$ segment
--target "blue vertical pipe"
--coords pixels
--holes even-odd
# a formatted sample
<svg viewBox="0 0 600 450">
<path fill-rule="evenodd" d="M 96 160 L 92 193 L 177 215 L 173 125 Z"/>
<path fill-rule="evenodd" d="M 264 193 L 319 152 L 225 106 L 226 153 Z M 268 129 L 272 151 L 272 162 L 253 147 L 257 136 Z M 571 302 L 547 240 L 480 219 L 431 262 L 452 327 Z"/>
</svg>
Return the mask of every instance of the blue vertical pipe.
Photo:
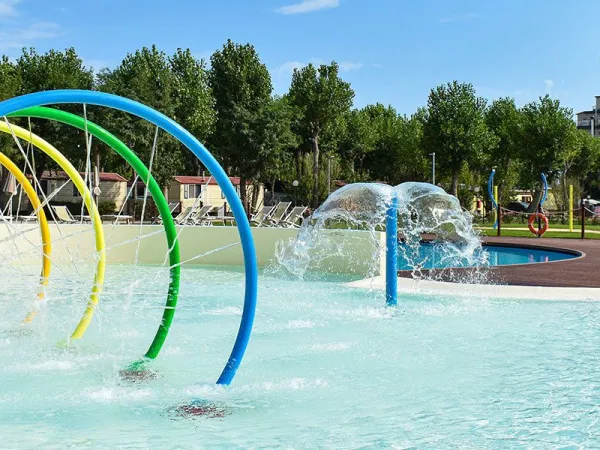
<svg viewBox="0 0 600 450">
<path fill-rule="evenodd" d="M 493 208 L 492 209 L 494 210 L 498 208 L 497 200 L 494 196 L 493 190 L 494 178 L 496 172 L 496 168 L 493 168 L 490 175 L 488 179 L 488 191 L 489 197 L 492 203 Z M 493 227 L 495 230 L 498 226 L 498 219 L 494 223 Z"/>
<path fill-rule="evenodd" d="M 543 206 L 543 205 L 547 198 L 548 192 L 548 182 L 545 173 L 541 173 L 541 176 L 543 188 L 543 192 L 542 197 L 539 204 L 539 207 Z"/>
<path fill-rule="evenodd" d="M 394 194 L 389 205 L 386 216 L 386 271 L 385 275 L 386 279 L 386 302 L 387 306 L 393 306 L 397 304 L 398 298 L 398 291 L 397 287 L 398 279 L 397 269 L 398 265 L 397 261 L 398 255 L 398 227 L 397 223 L 398 203 L 398 197 Z"/>
</svg>

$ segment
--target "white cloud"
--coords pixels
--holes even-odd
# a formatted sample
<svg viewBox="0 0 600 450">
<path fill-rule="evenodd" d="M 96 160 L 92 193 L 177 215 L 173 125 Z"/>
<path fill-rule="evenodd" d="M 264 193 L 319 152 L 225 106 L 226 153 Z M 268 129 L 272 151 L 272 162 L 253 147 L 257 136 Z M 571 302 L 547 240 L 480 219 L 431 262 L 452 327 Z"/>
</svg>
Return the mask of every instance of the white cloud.
<svg viewBox="0 0 600 450">
<path fill-rule="evenodd" d="M 277 9 L 276 12 L 286 15 L 298 14 L 307 13 L 319 10 L 337 8 L 340 4 L 340 0 L 303 0 L 299 3 L 298 3 L 282 7 Z"/>
<path fill-rule="evenodd" d="M 479 14 L 473 13 L 462 13 L 453 15 L 450 16 L 444 17 L 438 20 L 439 23 L 444 23 L 463 22 L 473 20 L 477 18 Z"/>
<path fill-rule="evenodd" d="M 19 14 L 16 7 L 20 2 L 22 0 L 0 0 L 0 17 L 17 17 Z"/>
<path fill-rule="evenodd" d="M 281 77 L 291 75 L 295 69 L 299 69 L 309 64 L 298 61 L 288 61 L 277 67 L 275 71 L 276 74 Z M 345 61 L 338 64 L 341 72 L 345 72 L 362 69 L 365 66 L 361 63 L 358 63 Z M 325 64 L 324 60 L 317 58 L 312 58 L 309 62 L 316 66 Z"/>
<path fill-rule="evenodd" d="M 339 62 L 340 71 L 343 72 L 347 72 L 353 70 L 359 70 L 363 67 L 363 63 L 345 62 L 341 62 L 340 64 Z"/>
<path fill-rule="evenodd" d="M 285 76 L 293 73 L 294 69 L 299 69 L 307 65 L 303 63 L 298 61 L 288 61 L 290 62 L 286 62 L 277 68 L 276 71 L 279 76 Z"/>
<path fill-rule="evenodd" d="M 551 92 L 554 85 L 554 84 L 553 80 L 547 79 L 548 80 L 544 80 L 545 88 L 546 86 L 546 90 L 549 94 Z"/>
<path fill-rule="evenodd" d="M 373 64 L 373 68 L 379 69 L 383 68 L 383 65 L 381 64 Z"/>
<path fill-rule="evenodd" d="M 6 28 L 0 32 L 0 51 L 19 49 L 28 46 L 34 41 L 42 39 L 50 39 L 58 36 L 62 34 L 60 26 L 56 23 L 52 22 L 39 22 L 23 27 L 10 27 Z"/>
<path fill-rule="evenodd" d="M 84 58 L 83 61 L 84 66 L 88 68 L 92 68 L 94 72 L 98 72 L 103 69 L 109 66 L 108 62 L 104 60 L 98 59 L 90 59 Z"/>
</svg>

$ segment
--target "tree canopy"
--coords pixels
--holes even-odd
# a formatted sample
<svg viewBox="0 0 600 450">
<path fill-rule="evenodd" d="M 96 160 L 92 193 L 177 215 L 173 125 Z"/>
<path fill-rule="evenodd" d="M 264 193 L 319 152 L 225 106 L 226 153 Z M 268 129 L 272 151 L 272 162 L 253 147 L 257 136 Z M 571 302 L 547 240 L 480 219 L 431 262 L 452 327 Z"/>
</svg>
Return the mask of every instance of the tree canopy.
<svg viewBox="0 0 600 450">
<path fill-rule="evenodd" d="M 548 95 L 519 107 L 512 98 L 500 98 L 489 103 L 477 94 L 472 84 L 455 81 L 432 88 L 426 105 L 410 115 L 401 114 L 393 106 L 377 103 L 353 108 L 354 92 L 349 82 L 343 79 L 337 62 L 316 66 L 311 63 L 294 71 L 288 92 L 274 96 L 270 73 L 254 46 L 228 41 L 210 57 L 210 66 L 187 49 L 178 49 L 171 55 L 152 45 L 127 54 L 117 66 L 94 73 L 73 48 L 38 53 L 35 49 L 24 49 L 18 58 L 0 57 L 0 100 L 44 89 L 94 89 L 121 95 L 145 103 L 177 121 L 207 146 L 230 176 L 241 177 L 240 195 L 248 212 L 261 205 L 247 202 L 247 186 L 265 183 L 272 189 L 282 189 L 302 203 L 317 207 L 334 185 L 326 182 L 339 178 L 346 182 L 379 181 L 394 184 L 406 181 L 431 181 L 431 153 L 436 152 L 436 182 L 469 205 L 474 188 L 483 186 L 492 167 L 496 167 L 501 201 L 511 201 L 517 188 L 530 190 L 535 196 L 530 209 L 534 209 L 540 196 L 540 173 L 546 173 L 562 204 L 566 204 L 566 184 L 575 183 L 577 193 L 600 194 L 600 140 L 575 126 L 572 110 Z M 157 128 L 141 119 L 109 109 L 87 105 L 85 115 L 116 134 L 148 164 Z M 187 149 L 165 132 L 159 131 L 152 172 L 165 189 L 174 175 L 200 175 L 205 168 Z M 81 170 L 86 166 L 86 150 L 82 131 L 46 120 L 12 119 L 18 124 L 29 127 L 64 152 Z M 92 141 L 93 162 L 102 170 L 117 172 L 131 179 L 133 169 L 100 142 Z M 0 149 L 16 159 L 21 158 L 10 136 L 1 135 Z M 36 172 L 55 167 L 53 161 L 36 152 Z M 63 109 L 83 115 L 82 105 L 58 105 Z"/>
</svg>

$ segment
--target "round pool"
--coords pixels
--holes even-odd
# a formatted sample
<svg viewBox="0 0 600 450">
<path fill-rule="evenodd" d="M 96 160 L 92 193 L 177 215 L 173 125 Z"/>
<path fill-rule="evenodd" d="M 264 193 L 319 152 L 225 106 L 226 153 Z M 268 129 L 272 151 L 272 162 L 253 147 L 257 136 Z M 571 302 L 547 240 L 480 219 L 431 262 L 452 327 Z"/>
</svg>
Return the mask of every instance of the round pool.
<svg viewBox="0 0 600 450">
<path fill-rule="evenodd" d="M 416 250 L 400 245 L 398 264 L 398 270 L 431 269 L 458 268 L 478 266 L 498 266 L 550 262 L 571 259 L 580 257 L 581 253 L 574 251 L 544 248 L 540 247 L 522 247 L 502 245 L 485 245 L 471 257 L 462 255 L 459 247 L 450 244 L 422 243 Z"/>
</svg>

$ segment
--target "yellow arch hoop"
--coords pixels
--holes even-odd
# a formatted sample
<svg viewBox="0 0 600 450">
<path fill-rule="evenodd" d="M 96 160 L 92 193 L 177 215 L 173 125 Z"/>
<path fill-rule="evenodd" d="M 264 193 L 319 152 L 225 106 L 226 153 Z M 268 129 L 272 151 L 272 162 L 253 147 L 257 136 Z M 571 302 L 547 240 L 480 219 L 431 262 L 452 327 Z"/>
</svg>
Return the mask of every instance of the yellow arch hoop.
<svg viewBox="0 0 600 450">
<path fill-rule="evenodd" d="M 51 241 L 49 228 L 46 216 L 39 198 L 30 182 L 21 170 L 4 154 L 0 152 L 0 165 L 4 166 L 15 178 L 22 187 L 36 213 L 40 227 L 42 243 L 42 266 L 40 282 L 41 289 L 37 296 L 40 301 L 45 298 L 45 288 L 47 285 L 51 270 L 51 262 L 50 258 L 51 252 Z M 35 310 L 28 313 L 23 322 L 28 324 L 36 316 Z"/>
<path fill-rule="evenodd" d="M 30 143 L 41 150 L 53 159 L 69 177 L 79 192 L 83 199 L 86 207 L 91 216 L 95 234 L 95 246 L 98 257 L 92 290 L 84 313 L 78 324 L 70 337 L 72 339 L 80 339 L 85 333 L 90 324 L 98 302 L 104 279 L 105 267 L 105 246 L 104 235 L 100 216 L 96 205 L 87 186 L 79 173 L 67 159 L 53 146 L 28 130 L 4 121 L 0 121 L 0 132 L 12 134 Z"/>
</svg>

